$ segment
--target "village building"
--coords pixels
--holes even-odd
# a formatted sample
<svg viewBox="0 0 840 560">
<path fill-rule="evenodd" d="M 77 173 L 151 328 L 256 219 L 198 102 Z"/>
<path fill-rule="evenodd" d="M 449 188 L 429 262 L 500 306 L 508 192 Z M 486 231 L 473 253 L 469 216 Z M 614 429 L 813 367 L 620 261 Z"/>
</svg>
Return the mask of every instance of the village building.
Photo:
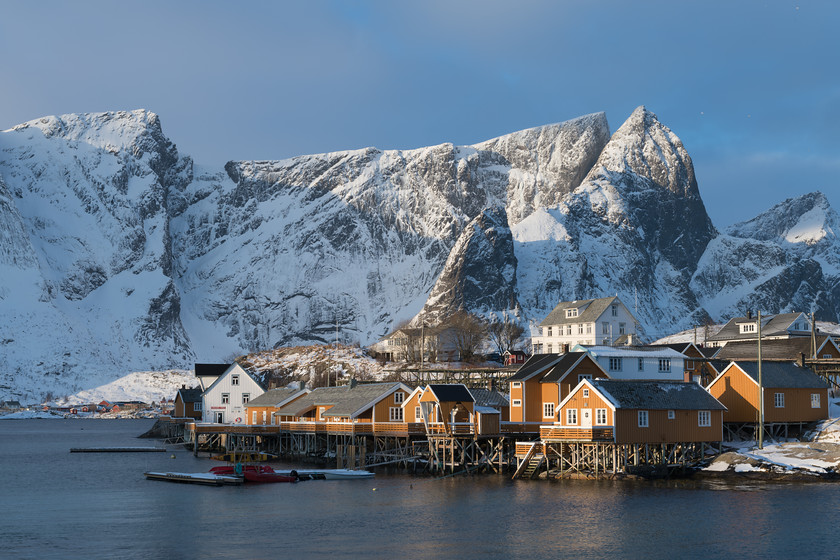
<svg viewBox="0 0 840 560">
<path fill-rule="evenodd" d="M 556 416 L 559 404 L 581 380 L 589 378 L 609 377 L 602 367 L 586 352 L 581 351 L 562 354 L 538 354 L 533 356 L 512 376 L 508 379 L 510 395 L 510 422 L 525 424 L 525 431 L 539 432 L 539 425 L 556 421 Z"/>
<path fill-rule="evenodd" d="M 509 366 L 523 364 L 526 362 L 529 357 L 527 353 L 521 350 L 507 350 L 503 355 L 504 362 L 503 362 L 505 366 Z"/>
<path fill-rule="evenodd" d="M 188 388 L 183 384 L 176 394 L 172 413 L 174 418 L 192 418 L 200 421 L 203 417 L 201 389 L 198 387 L 192 388 Z"/>
<path fill-rule="evenodd" d="M 811 336 L 811 320 L 803 313 L 797 313 L 770 314 L 761 316 L 761 332 L 762 340 L 800 338 L 806 338 Z M 706 338 L 706 345 L 717 347 L 724 346 L 731 342 L 742 341 L 753 341 L 758 339 L 759 327 L 756 317 L 749 311 L 746 316 L 731 319 L 715 334 Z"/>
<path fill-rule="evenodd" d="M 782 339 L 766 339 L 762 336 L 761 346 L 762 360 L 791 362 L 800 361 L 804 357 L 810 359 L 840 359 L 840 348 L 830 335 L 820 335 L 813 338 L 809 337 L 801 337 Z M 758 340 L 730 342 L 720 348 L 715 358 L 720 360 L 733 361 L 758 361 Z"/>
<path fill-rule="evenodd" d="M 691 342 L 684 342 L 659 345 L 647 345 L 651 348 L 669 348 L 683 354 L 684 358 L 684 381 L 699 383 L 705 386 L 720 373 L 708 363 L 720 349 L 716 347 L 705 348 L 697 345 Z"/>
<path fill-rule="evenodd" d="M 761 381 L 763 392 L 764 423 L 772 435 L 787 432 L 789 425 L 808 423 L 828 418 L 828 383 L 809 369 L 803 368 L 792 362 L 769 362 L 761 362 Z M 727 410 L 724 414 L 724 422 L 745 425 L 731 428 L 734 432 L 743 428 L 752 427 L 759 423 L 759 364 L 755 362 L 740 361 L 730 363 L 707 388 L 710 394 L 726 406 Z"/>
<path fill-rule="evenodd" d="M 420 327 L 403 327 L 396 330 L 368 348 L 373 355 L 389 361 L 425 362 L 458 361 L 460 357 L 453 328 L 437 326 L 422 326 Z"/>
<path fill-rule="evenodd" d="M 202 422 L 221 424 L 243 424 L 246 420 L 246 406 L 252 398 L 256 398 L 264 393 L 265 389 L 261 381 L 245 370 L 239 364 L 234 363 L 223 373 L 216 378 L 202 393 Z"/>
<path fill-rule="evenodd" d="M 249 400 L 245 407 L 247 411 L 245 423 L 251 425 L 275 425 L 279 423 L 279 419 L 276 414 L 277 410 L 299 398 L 311 392 L 311 390 L 306 388 L 304 383 L 302 382 L 286 387 L 270 389 L 258 397 Z"/>
<path fill-rule="evenodd" d="M 632 344 L 636 334 L 636 319 L 617 296 L 612 297 L 564 302 L 559 303 L 539 325 L 538 333 L 532 337 L 533 354 L 563 353 L 577 345 L 604 345 L 613 344 L 620 336 Z"/>
<path fill-rule="evenodd" d="M 404 423 L 403 409 L 402 405 L 405 399 L 411 392 L 411 388 L 400 382 L 361 384 L 352 381 L 348 385 L 336 387 L 320 387 L 278 408 L 274 413 L 281 422 L 340 422 L 360 424 L 366 424 L 365 430 L 372 432 L 375 423 L 395 422 Z"/>
<path fill-rule="evenodd" d="M 588 353 L 608 375 L 612 379 L 639 380 L 675 381 L 684 381 L 685 375 L 685 355 L 669 347 L 633 346 L 591 346 L 577 345 L 572 349 L 577 352 L 582 351 Z"/>
</svg>

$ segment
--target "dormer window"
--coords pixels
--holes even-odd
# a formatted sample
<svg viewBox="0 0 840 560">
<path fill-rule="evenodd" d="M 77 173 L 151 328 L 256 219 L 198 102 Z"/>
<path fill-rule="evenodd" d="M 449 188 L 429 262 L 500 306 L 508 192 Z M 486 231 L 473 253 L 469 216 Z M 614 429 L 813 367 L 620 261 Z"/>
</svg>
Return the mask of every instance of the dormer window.
<svg viewBox="0 0 840 560">
<path fill-rule="evenodd" d="M 756 331 L 756 323 L 744 323 L 740 324 L 740 332 L 741 334 L 748 333 L 755 333 Z"/>
<path fill-rule="evenodd" d="M 578 315 L 578 309 L 576 308 L 569 308 L 571 309 L 566 309 L 566 318 L 570 318 L 577 317 Z"/>
</svg>

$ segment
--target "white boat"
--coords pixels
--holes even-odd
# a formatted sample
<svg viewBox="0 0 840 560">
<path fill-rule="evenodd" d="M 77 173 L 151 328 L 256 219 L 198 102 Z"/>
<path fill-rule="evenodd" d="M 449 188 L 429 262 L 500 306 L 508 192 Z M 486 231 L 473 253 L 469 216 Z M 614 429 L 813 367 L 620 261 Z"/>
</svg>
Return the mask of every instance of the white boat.
<svg viewBox="0 0 840 560">
<path fill-rule="evenodd" d="M 239 485 L 243 483 L 243 479 L 239 477 L 222 475 L 217 475 L 210 473 L 191 473 L 169 472 L 145 472 L 144 474 L 147 479 L 152 480 L 197 484 L 220 486 L 223 485 Z"/>
<path fill-rule="evenodd" d="M 308 476 L 313 479 L 342 480 L 369 479 L 374 477 L 374 473 L 363 470 L 337 469 L 293 469 L 300 477 Z M 275 473 L 289 475 L 292 471 L 290 470 L 279 470 L 275 469 Z"/>
</svg>

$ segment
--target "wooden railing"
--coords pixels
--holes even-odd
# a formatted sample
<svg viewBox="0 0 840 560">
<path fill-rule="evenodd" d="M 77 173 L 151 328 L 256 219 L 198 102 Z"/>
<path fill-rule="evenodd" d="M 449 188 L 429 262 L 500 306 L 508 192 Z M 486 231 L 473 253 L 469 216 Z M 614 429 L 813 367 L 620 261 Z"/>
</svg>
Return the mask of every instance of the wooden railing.
<svg viewBox="0 0 840 560">
<path fill-rule="evenodd" d="M 531 454 L 532 449 L 534 453 L 542 453 L 543 451 L 541 442 L 515 442 L 515 454 L 517 458 L 523 458 Z"/>
<path fill-rule="evenodd" d="M 552 425 L 550 426 L 540 426 L 540 437 L 543 441 L 552 440 L 598 441 L 611 441 L 613 438 L 613 427 L 581 427 L 559 426 Z"/>
<path fill-rule="evenodd" d="M 502 434 L 521 433 L 538 433 L 542 424 L 530 422 L 508 422 L 504 421 L 500 423 L 500 430 Z"/>
<path fill-rule="evenodd" d="M 373 432 L 378 435 L 393 435 L 397 436 L 420 435 L 425 434 L 425 429 L 423 423 L 410 423 L 388 422 L 377 422 L 373 424 Z"/>
</svg>

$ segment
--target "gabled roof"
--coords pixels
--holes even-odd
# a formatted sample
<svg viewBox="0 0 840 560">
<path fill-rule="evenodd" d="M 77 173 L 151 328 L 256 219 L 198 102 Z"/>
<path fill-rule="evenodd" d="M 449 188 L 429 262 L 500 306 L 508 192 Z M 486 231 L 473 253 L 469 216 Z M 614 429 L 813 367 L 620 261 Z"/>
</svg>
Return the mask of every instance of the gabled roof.
<svg viewBox="0 0 840 560">
<path fill-rule="evenodd" d="M 247 407 L 262 406 L 266 407 L 275 406 L 280 406 L 290 398 L 302 392 L 310 392 L 310 389 L 302 389 L 299 387 L 285 387 L 283 388 L 276 388 L 269 390 L 255 398 L 250 400 L 245 406 Z"/>
<path fill-rule="evenodd" d="M 829 387 L 828 383 L 809 369 L 800 367 L 791 362 L 762 362 L 762 386 L 767 389 L 804 388 L 823 389 Z M 709 386 L 713 385 L 727 373 L 731 367 L 737 366 L 757 384 L 758 380 L 758 362 L 753 362 L 740 361 L 731 363 Z"/>
<path fill-rule="evenodd" d="M 352 417 L 368 408 L 377 401 L 398 389 L 402 389 L 407 393 L 411 392 L 410 388 L 398 382 L 382 383 L 350 385 L 336 387 L 320 387 L 286 405 L 279 408 L 274 414 L 282 416 L 298 416 L 318 406 L 332 406 L 323 415 L 335 417 L 335 416 Z"/>
<path fill-rule="evenodd" d="M 726 410 L 726 407 L 699 385 L 695 383 L 675 381 L 647 381 L 600 379 L 588 379 L 583 382 L 588 383 L 617 409 L 668 410 Z"/>
<path fill-rule="evenodd" d="M 473 396 L 464 384 L 429 384 L 428 388 L 433 394 L 438 402 L 474 402 L 475 400 Z"/>
<path fill-rule="evenodd" d="M 763 337 L 780 336 L 780 335 L 789 334 L 787 328 L 803 314 L 800 311 L 795 313 L 785 313 L 773 315 L 763 315 L 761 328 Z M 718 341 L 744 339 L 752 339 L 757 337 L 757 332 L 747 333 L 741 333 L 738 324 L 749 323 L 755 323 L 757 320 L 757 316 L 743 317 L 736 317 L 729 320 L 715 335 L 709 336 L 708 341 Z M 800 331 L 805 335 L 809 333 L 807 331 Z"/>
<path fill-rule="evenodd" d="M 489 407 L 505 407 L 509 406 L 509 401 L 503 394 L 498 391 L 494 390 L 479 388 L 473 388 L 468 390 L 472 394 L 476 406 Z"/>
<path fill-rule="evenodd" d="M 574 349 L 584 350 L 596 358 L 601 356 L 608 357 L 627 357 L 631 358 L 642 357 L 683 358 L 687 357 L 683 354 L 667 346 L 617 346 L 595 345 L 575 345 Z"/>
<path fill-rule="evenodd" d="M 225 373 L 229 369 L 232 364 L 199 363 L 195 363 L 195 367 L 194 369 L 196 377 L 218 377 Z"/>
<path fill-rule="evenodd" d="M 519 368 L 515 374 L 510 377 L 507 381 L 523 381 L 528 379 L 550 367 L 560 361 L 563 355 L 559 354 L 534 354 Z"/>
<path fill-rule="evenodd" d="M 560 302 L 538 326 L 547 326 L 576 323 L 589 323 L 596 322 L 601 315 L 614 303 L 621 304 L 630 316 L 634 319 L 631 313 L 616 296 L 603 298 Z M 566 309 L 577 308 L 579 312 L 578 316 L 566 318 Z"/>
<path fill-rule="evenodd" d="M 563 355 L 561 360 L 554 365 L 550 367 L 540 380 L 541 383 L 558 382 L 562 380 L 579 362 L 587 356 L 587 352 L 569 352 Z M 600 368 L 594 360 L 591 361 Z"/>
<path fill-rule="evenodd" d="M 775 361 L 796 361 L 803 354 L 808 358 L 812 357 L 811 337 L 797 337 L 795 338 L 762 340 L 762 360 Z M 758 340 L 730 342 L 721 348 L 716 357 L 723 360 L 732 361 L 757 361 L 758 347 Z M 818 354 L 825 344 L 834 344 L 829 336 L 821 335 L 817 337 Z"/>
<path fill-rule="evenodd" d="M 204 390 L 203 394 L 206 395 L 219 384 L 226 375 L 236 370 L 240 371 L 248 377 L 261 389 L 265 392 L 265 387 L 260 379 L 256 377 L 256 375 L 245 369 L 237 363 L 233 363 L 220 375 L 215 379 L 211 385 Z"/>
<path fill-rule="evenodd" d="M 200 388 L 183 388 L 178 390 L 176 397 L 180 395 L 182 402 L 186 403 L 190 403 L 201 402 L 202 400 L 201 396 L 202 392 Z"/>
</svg>

